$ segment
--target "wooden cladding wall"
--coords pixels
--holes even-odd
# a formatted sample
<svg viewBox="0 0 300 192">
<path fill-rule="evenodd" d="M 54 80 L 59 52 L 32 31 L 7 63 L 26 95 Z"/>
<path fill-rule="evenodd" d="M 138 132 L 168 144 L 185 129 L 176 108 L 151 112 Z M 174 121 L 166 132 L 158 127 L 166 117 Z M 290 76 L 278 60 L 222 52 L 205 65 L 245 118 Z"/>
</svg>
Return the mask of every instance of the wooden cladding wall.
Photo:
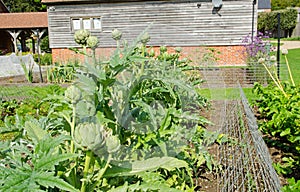
<svg viewBox="0 0 300 192">
<path fill-rule="evenodd" d="M 111 37 L 111 31 L 116 28 L 123 32 L 123 38 L 129 42 L 133 41 L 136 37 L 152 23 L 151 27 L 148 31 L 151 37 L 149 45 L 156 46 L 160 45 L 175 46 L 202 46 L 225 45 L 237 45 L 241 44 L 242 38 L 251 33 L 252 25 L 252 0 L 228 1 L 223 1 L 223 6 L 218 14 L 212 14 L 212 2 L 197 0 L 184 1 L 173 0 L 169 1 L 155 1 L 116 3 L 83 4 L 75 5 L 52 5 L 48 7 L 50 48 L 77 47 L 73 39 L 74 31 L 72 31 L 71 19 L 82 17 L 101 17 L 101 30 L 92 31 L 92 34 L 100 38 L 100 47 L 112 47 L 116 45 L 115 41 Z M 257 8 L 255 5 L 255 14 Z M 254 22 L 256 25 L 256 18 Z"/>
</svg>

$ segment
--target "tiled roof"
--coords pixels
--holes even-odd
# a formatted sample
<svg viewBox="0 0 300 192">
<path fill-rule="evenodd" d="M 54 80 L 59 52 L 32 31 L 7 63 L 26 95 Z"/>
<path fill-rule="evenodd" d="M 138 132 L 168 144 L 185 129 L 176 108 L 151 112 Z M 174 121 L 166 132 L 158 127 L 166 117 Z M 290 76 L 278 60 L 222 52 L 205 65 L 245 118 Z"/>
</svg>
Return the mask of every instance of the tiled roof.
<svg viewBox="0 0 300 192">
<path fill-rule="evenodd" d="M 34 28 L 47 28 L 48 26 L 48 19 L 47 12 L 26 12 L 22 13 L 1 13 L 0 16 L 0 29 L 15 29 Z"/>
</svg>

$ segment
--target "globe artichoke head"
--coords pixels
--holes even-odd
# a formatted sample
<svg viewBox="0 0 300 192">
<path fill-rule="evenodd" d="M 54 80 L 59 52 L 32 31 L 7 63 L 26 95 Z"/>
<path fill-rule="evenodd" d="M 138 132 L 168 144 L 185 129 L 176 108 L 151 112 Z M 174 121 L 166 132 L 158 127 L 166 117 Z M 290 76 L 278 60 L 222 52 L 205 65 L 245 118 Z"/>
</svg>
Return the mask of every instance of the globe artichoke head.
<svg viewBox="0 0 300 192">
<path fill-rule="evenodd" d="M 89 36 L 87 40 L 87 46 L 93 49 L 96 49 L 98 47 L 99 41 L 97 37 L 95 36 Z"/>
<path fill-rule="evenodd" d="M 146 43 L 150 41 L 150 36 L 147 32 L 143 34 L 141 38 L 141 43 L 145 45 L 148 44 Z"/>
<path fill-rule="evenodd" d="M 111 154 L 112 153 L 113 153 L 117 152 L 120 148 L 120 142 L 119 138 L 115 135 L 112 135 L 106 138 L 106 142 L 107 152 Z"/>
<path fill-rule="evenodd" d="M 175 47 L 175 52 L 180 53 L 182 52 L 182 48 L 180 47 Z"/>
<path fill-rule="evenodd" d="M 114 29 L 112 32 L 112 38 L 117 41 L 121 39 L 122 35 L 122 32 L 117 29 Z"/>
<path fill-rule="evenodd" d="M 90 35 L 90 32 L 87 30 L 79 30 L 75 32 L 74 37 L 75 42 L 79 44 L 80 45 L 86 46 L 87 44 L 87 40 Z"/>
<path fill-rule="evenodd" d="M 73 85 L 72 85 L 68 87 L 65 92 L 65 96 L 66 100 L 72 103 L 72 104 L 76 104 L 77 103 L 81 100 L 82 96 L 82 94 L 81 90 L 77 87 Z"/>
<path fill-rule="evenodd" d="M 167 52 L 167 47 L 165 46 L 161 46 L 160 48 L 160 52 L 163 53 Z"/>
<path fill-rule="evenodd" d="M 91 122 L 84 122 L 77 125 L 74 132 L 74 141 L 76 145 L 84 150 L 98 151 L 99 149 L 104 148 L 105 148 L 105 144 L 106 132 L 104 128 L 104 126 Z"/>
<path fill-rule="evenodd" d="M 150 58 L 151 57 L 154 57 L 155 55 L 155 53 L 154 49 L 151 49 L 149 53 Z"/>
</svg>

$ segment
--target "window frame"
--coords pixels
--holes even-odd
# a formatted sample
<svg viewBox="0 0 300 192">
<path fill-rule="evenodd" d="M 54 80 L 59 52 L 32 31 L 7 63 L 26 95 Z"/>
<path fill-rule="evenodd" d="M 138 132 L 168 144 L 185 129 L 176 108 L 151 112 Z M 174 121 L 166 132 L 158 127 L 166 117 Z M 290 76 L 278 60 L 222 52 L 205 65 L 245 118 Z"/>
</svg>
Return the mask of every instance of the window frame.
<svg viewBox="0 0 300 192">
<path fill-rule="evenodd" d="M 75 17 L 70 17 L 70 23 L 71 31 L 74 32 L 78 30 L 86 29 L 87 30 L 92 31 L 90 32 L 97 31 L 102 31 L 102 17 L 100 16 L 73 16 Z M 79 29 L 77 26 L 75 29 L 74 25 L 75 26 L 74 22 L 75 20 L 79 21 L 76 26 L 79 24 Z M 85 23 L 88 19 L 89 21 L 89 23 Z M 96 25 L 95 23 L 96 19 L 98 23 Z M 89 26 L 90 27 L 85 27 L 85 26 Z"/>
</svg>

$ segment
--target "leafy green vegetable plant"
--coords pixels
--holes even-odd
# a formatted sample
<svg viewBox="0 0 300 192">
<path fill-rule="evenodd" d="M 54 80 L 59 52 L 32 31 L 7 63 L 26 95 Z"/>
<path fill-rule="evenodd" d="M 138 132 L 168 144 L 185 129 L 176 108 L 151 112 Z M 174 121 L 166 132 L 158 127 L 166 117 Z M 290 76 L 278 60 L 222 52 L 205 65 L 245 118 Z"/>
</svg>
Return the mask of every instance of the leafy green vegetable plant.
<svg viewBox="0 0 300 192">
<path fill-rule="evenodd" d="M 33 65 L 29 65 L 28 68 L 25 63 L 21 63 L 21 66 L 24 72 L 25 76 L 25 77 L 29 83 L 32 83 L 33 81 Z"/>
<path fill-rule="evenodd" d="M 0 178 L 0 186 L 1 191 L 40 191 L 44 188 L 45 189 L 56 188 L 61 190 L 74 191 L 78 191 L 72 186 L 57 176 L 57 172 L 55 171 L 55 167 L 64 161 L 77 156 L 76 154 L 62 153 L 58 147 L 64 145 L 64 142 L 70 139 L 63 135 L 53 137 L 42 128 L 38 121 L 34 120 L 26 122 L 24 126 L 28 140 L 20 140 L 9 145 L 1 144 L 1 154 L 4 158 L 0 162 L 3 162 L 5 166 L 0 166 L 1 171 Z"/>
<path fill-rule="evenodd" d="M 132 45 L 120 44 L 121 32 L 115 31 L 113 35 L 118 44 L 115 52 L 108 61 L 90 64 L 86 64 L 77 70 L 76 81 L 66 89 L 63 95 L 50 95 L 41 103 L 49 103 L 49 111 L 45 118 L 33 119 L 26 119 L 19 129 L 22 134 L 15 142 L 19 143 L 23 141 L 32 145 L 32 151 L 25 154 L 38 154 L 34 156 L 28 156 L 31 165 L 21 162 L 22 166 L 31 167 L 27 177 L 22 180 L 27 181 L 27 186 L 20 184 L 15 188 L 33 186 L 35 190 L 48 190 L 54 188 L 53 181 L 59 182 L 58 190 L 79 191 L 194 191 L 196 186 L 193 179 L 206 170 L 213 170 L 214 164 L 212 159 L 203 146 L 203 141 L 206 136 L 204 126 L 208 121 L 199 115 L 199 111 L 208 105 L 206 99 L 200 96 L 194 87 L 202 81 L 187 77 L 187 73 L 194 68 L 188 66 L 188 59 L 180 59 L 180 48 L 175 49 L 175 53 L 168 53 L 166 47 L 162 47 L 160 54 L 156 56 L 146 45 L 150 38 L 149 34 L 143 32 Z M 87 40 L 86 33 L 81 33 L 75 36 L 76 42 L 83 43 Z M 7 171 L 19 171 L 19 167 L 10 166 Z M 42 171 L 46 173 L 49 180 L 45 181 L 44 174 L 32 175 Z M 5 165 L 12 162 L 6 158 L 1 158 Z M 47 166 L 36 166 L 48 160 Z M 7 152 L 4 143 L 0 151 Z M 0 187 L 7 187 L 7 183 L 1 182 Z M 5 172 L 1 178 L 9 177 Z M 37 180 L 27 180 L 33 177 Z M 11 175 L 12 180 L 17 176 Z"/>
<path fill-rule="evenodd" d="M 79 67 L 79 63 L 78 61 L 75 61 L 71 62 L 66 63 L 68 64 L 56 63 L 52 64 L 54 65 L 48 66 L 46 73 L 47 73 L 47 82 L 52 83 L 56 83 L 60 84 L 65 83 L 70 83 L 75 80 L 75 75 L 76 71 Z"/>
<path fill-rule="evenodd" d="M 288 54 L 288 50 L 284 49 L 281 51 L 285 58 L 290 80 L 289 82 L 281 82 L 277 74 L 276 69 L 277 67 L 265 58 L 260 58 L 259 63 L 263 65 L 276 86 L 274 87 L 272 84 L 265 88 L 259 84 L 255 84 L 254 91 L 259 97 L 259 99 L 256 103 L 260 117 L 264 121 L 261 121 L 260 128 L 264 133 L 271 136 L 270 142 L 277 143 L 277 146 L 287 153 L 282 158 L 282 162 L 273 164 L 277 173 L 285 176 L 289 176 L 300 167 L 300 121 L 300 103 L 299 97 L 300 89 L 298 85 L 296 87 L 292 74 L 286 55 Z M 284 190 L 288 191 L 292 189 L 297 188 L 295 180 L 289 180 L 292 181 L 289 185 L 284 187 Z M 272 141 L 272 137 L 278 138 Z M 274 63 L 276 59 L 272 59 Z"/>
</svg>

